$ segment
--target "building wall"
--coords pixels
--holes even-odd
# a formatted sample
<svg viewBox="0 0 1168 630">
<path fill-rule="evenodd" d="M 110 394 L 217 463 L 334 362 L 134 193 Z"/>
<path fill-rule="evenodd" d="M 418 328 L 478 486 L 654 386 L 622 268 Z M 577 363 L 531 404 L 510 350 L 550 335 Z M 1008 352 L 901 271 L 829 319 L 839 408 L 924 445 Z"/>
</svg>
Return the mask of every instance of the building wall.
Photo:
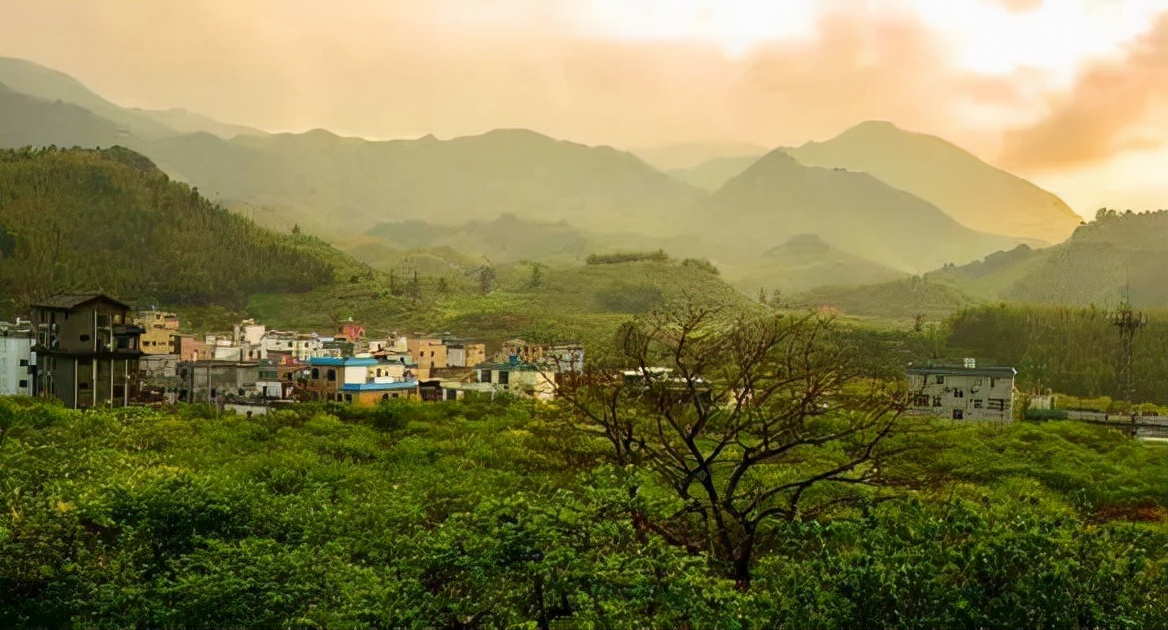
<svg viewBox="0 0 1168 630">
<path fill-rule="evenodd" d="M 447 347 L 439 340 L 433 339 L 408 340 L 409 353 L 417 364 L 420 371 L 425 369 L 428 373 L 429 368 L 442 368 L 447 367 L 448 363 Z"/>
<path fill-rule="evenodd" d="M 14 331 L 9 333 L 0 333 L 0 395 L 29 395 L 31 391 L 31 374 L 30 370 L 32 339 L 28 334 Z"/>
<path fill-rule="evenodd" d="M 41 309 L 34 307 L 32 317 L 35 325 L 56 325 L 58 346 L 54 351 L 68 353 L 82 353 L 104 351 L 105 345 L 113 341 L 112 325 L 126 323 L 128 312 L 114 305 L 101 302 L 94 302 L 73 310 Z M 103 326 L 99 327 L 95 323 L 100 315 Z M 108 321 L 109 326 L 104 325 Z M 99 343 L 102 347 L 99 351 Z"/>
<path fill-rule="evenodd" d="M 143 353 L 150 355 L 170 354 L 172 347 L 171 337 L 174 333 L 170 330 L 163 328 L 147 328 L 140 338 L 140 347 Z"/>
<path fill-rule="evenodd" d="M 910 406 L 916 413 L 927 413 L 944 418 L 978 420 L 1012 420 L 1013 406 L 1013 377 L 993 377 L 982 375 L 910 375 Z"/>
</svg>

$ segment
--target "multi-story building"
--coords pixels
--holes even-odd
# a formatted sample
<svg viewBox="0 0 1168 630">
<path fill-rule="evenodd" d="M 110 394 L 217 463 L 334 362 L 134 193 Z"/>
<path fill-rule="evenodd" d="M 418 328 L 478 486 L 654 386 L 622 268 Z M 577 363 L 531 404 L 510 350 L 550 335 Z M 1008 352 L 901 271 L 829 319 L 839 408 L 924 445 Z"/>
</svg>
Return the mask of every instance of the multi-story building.
<svg viewBox="0 0 1168 630">
<path fill-rule="evenodd" d="M 57 397 L 70 407 L 81 408 L 104 405 L 125 406 L 135 397 L 138 381 L 138 363 L 141 352 L 139 342 L 143 329 L 133 324 L 133 316 L 129 306 L 105 295 L 89 294 L 85 295 L 57 295 L 32 306 L 32 323 L 36 336 L 34 349 L 37 359 L 37 373 L 33 385 L 33 394 Z"/>
<path fill-rule="evenodd" d="M 32 377 L 35 367 L 32 351 L 33 341 L 32 328 L 29 322 L 17 319 L 15 323 L 0 322 L 0 395 L 31 395 Z"/>
<path fill-rule="evenodd" d="M 447 348 L 440 339 L 428 338 L 408 339 L 409 355 L 416 361 L 419 378 L 423 380 L 430 378 L 431 372 L 435 369 L 445 368 L 448 364 Z"/>
<path fill-rule="evenodd" d="M 907 370 L 909 382 L 909 412 L 921 415 L 931 415 L 959 420 L 990 420 L 1013 421 L 1014 380 L 1017 372 L 1013 367 L 977 367 L 974 360 L 966 358 L 964 366 L 911 367 Z"/>
<path fill-rule="evenodd" d="M 305 398 L 354 403 L 360 405 L 373 405 L 384 400 L 417 396 L 418 383 L 408 362 L 404 359 L 396 361 L 381 360 L 368 355 L 345 358 L 318 357 L 310 359 L 308 372 L 304 385 Z"/>
</svg>

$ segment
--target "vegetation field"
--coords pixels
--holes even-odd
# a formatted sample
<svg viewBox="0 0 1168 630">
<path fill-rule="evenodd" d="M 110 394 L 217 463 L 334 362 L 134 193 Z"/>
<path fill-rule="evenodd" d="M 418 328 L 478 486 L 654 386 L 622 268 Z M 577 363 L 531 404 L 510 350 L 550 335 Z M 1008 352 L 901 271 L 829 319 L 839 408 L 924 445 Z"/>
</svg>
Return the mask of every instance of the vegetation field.
<svg viewBox="0 0 1168 630">
<path fill-rule="evenodd" d="M 601 446 L 573 432 L 562 408 L 509 400 L 395 405 L 353 417 L 339 408 L 308 407 L 251 418 L 197 407 L 78 412 L 26 399 L 0 399 L 0 627 L 16 627 L 579 628 L 642 627 L 679 628 L 1033 627 L 1168 628 L 1168 452 L 1161 446 L 1142 444 L 1101 428 L 1062 422 L 994 427 L 920 421 L 903 437 L 916 447 L 889 464 L 896 497 L 851 509 L 832 521 L 792 521 L 760 558 L 752 588 L 739 590 L 711 558 L 676 547 L 634 524 L 664 508 L 650 476 L 604 463 Z"/>
</svg>

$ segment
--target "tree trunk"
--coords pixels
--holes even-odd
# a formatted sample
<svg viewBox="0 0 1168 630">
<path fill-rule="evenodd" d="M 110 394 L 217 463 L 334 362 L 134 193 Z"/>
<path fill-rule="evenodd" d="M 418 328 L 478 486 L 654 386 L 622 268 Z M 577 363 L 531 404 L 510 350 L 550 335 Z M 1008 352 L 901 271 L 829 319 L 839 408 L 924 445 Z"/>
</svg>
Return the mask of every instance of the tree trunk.
<svg viewBox="0 0 1168 630">
<path fill-rule="evenodd" d="M 734 550 L 733 567 L 733 576 L 735 580 L 735 585 L 738 590 L 744 592 L 749 590 L 752 578 L 751 569 L 751 564 L 753 553 L 754 533 L 745 535 L 738 547 Z"/>
</svg>

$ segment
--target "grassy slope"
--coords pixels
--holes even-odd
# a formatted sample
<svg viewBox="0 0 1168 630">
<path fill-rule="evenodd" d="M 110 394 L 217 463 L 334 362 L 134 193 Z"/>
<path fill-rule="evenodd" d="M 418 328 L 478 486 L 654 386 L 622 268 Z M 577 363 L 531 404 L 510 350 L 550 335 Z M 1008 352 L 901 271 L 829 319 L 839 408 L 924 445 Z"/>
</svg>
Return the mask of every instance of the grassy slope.
<svg viewBox="0 0 1168 630">
<path fill-rule="evenodd" d="M 930 320 L 942 319 L 965 306 L 976 304 L 975 300 L 952 287 L 915 277 L 908 279 L 879 284 L 849 287 L 823 287 L 795 295 L 790 300 L 794 306 L 834 309 L 849 315 L 895 321 L 911 321 L 919 314 Z"/>
<path fill-rule="evenodd" d="M 749 299 L 714 276 L 672 263 L 643 262 L 608 265 L 556 266 L 543 269 L 539 286 L 532 286 L 532 269 L 529 265 L 507 265 L 499 267 L 496 288 L 486 295 L 479 293 L 478 277 L 461 272 L 438 276 L 419 276 L 420 296 L 418 300 L 392 295 L 384 276 L 352 283 L 344 282 L 299 296 L 263 294 L 252 297 L 246 312 L 273 327 L 327 330 L 335 323 L 351 317 L 368 325 L 372 335 L 389 331 L 446 333 L 479 338 L 494 343 L 516 336 L 547 340 L 607 341 L 618 325 L 632 315 L 689 295 L 735 308 L 750 309 L 759 308 Z M 409 277 L 398 279 L 399 286 L 408 285 Z M 445 282 L 446 292 L 439 289 L 439 282 Z"/>
</svg>

